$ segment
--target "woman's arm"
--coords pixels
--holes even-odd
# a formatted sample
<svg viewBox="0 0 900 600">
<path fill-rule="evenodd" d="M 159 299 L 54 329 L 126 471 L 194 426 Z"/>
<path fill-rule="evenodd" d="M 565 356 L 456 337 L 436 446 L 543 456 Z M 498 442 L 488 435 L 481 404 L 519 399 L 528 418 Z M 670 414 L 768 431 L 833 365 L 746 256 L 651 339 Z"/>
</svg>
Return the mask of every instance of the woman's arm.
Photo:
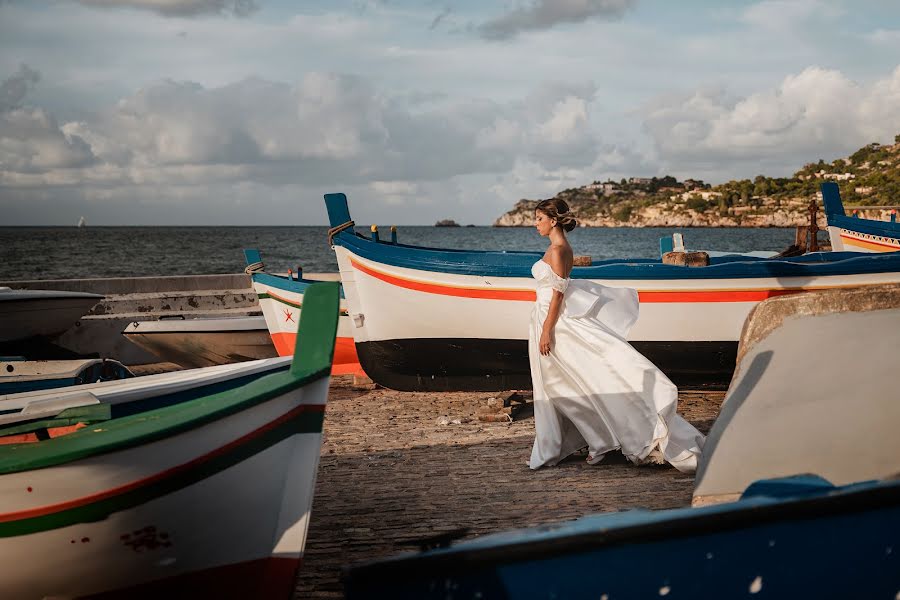
<svg viewBox="0 0 900 600">
<path fill-rule="evenodd" d="M 551 350 L 553 329 L 558 320 L 564 295 L 563 293 L 555 289 L 548 308 L 548 313 L 543 325 L 541 337 L 539 343 L 539 349 L 542 355 L 549 355 Z M 553 249 L 552 248 L 547 257 L 550 265 L 555 273 L 566 273 L 562 253 Z"/>
</svg>

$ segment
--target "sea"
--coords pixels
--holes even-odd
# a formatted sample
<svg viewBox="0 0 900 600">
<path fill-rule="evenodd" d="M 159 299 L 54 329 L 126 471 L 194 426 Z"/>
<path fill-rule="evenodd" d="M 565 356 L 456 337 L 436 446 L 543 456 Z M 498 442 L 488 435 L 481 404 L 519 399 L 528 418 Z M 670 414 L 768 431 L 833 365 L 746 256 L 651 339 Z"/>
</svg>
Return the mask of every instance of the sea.
<svg viewBox="0 0 900 600">
<path fill-rule="evenodd" d="M 0 281 L 44 279 L 93 278 L 238 273 L 245 267 L 242 249 L 258 248 L 269 272 L 297 271 L 299 265 L 305 273 L 338 272 L 335 256 L 327 241 L 327 227 L 318 226 L 146 227 L 0 227 Z M 730 252 L 781 251 L 794 242 L 794 228 L 578 228 L 568 235 L 576 254 L 590 256 L 595 259 L 659 257 L 659 238 L 681 231 L 688 249 Z M 441 248 L 480 250 L 520 250 L 543 251 L 548 243 L 531 228 L 400 226 L 397 240 L 404 244 Z M 368 228 L 357 228 L 361 235 L 370 235 Z M 391 235 L 386 226 L 380 233 L 383 238 Z"/>
</svg>

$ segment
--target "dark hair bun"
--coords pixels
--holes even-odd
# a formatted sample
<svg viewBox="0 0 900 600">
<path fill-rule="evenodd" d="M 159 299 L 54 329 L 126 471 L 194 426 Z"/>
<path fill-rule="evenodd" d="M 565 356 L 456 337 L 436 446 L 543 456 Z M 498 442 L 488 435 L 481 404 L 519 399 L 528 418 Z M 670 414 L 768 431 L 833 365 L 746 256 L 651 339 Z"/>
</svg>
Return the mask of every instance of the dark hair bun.
<svg viewBox="0 0 900 600">
<path fill-rule="evenodd" d="M 570 211 L 568 205 L 564 200 L 553 198 L 539 202 L 535 209 L 545 214 L 550 218 L 556 220 L 558 225 L 568 232 L 573 230 L 578 224 L 574 216 Z"/>
</svg>

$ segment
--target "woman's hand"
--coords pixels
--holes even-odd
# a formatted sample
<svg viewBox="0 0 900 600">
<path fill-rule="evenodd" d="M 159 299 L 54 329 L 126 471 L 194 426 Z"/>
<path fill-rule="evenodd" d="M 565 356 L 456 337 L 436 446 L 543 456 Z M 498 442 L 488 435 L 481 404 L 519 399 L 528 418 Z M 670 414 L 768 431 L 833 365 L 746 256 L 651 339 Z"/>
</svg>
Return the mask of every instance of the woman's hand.
<svg viewBox="0 0 900 600">
<path fill-rule="evenodd" d="M 542 355 L 546 356 L 550 355 L 552 340 L 551 332 L 547 330 L 543 330 L 539 342 L 539 350 Z"/>
</svg>

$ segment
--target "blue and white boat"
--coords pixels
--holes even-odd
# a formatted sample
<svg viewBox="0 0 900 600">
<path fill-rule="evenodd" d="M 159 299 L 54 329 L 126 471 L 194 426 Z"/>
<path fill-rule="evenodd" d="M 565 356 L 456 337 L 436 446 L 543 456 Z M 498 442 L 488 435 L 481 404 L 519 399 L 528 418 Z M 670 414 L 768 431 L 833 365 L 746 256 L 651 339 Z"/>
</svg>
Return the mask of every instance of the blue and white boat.
<svg viewBox="0 0 900 600">
<path fill-rule="evenodd" d="M 268 331 L 278 356 L 288 356 L 292 354 L 296 344 L 297 331 L 296 326 L 301 313 L 305 291 L 317 281 L 304 278 L 301 268 L 297 266 L 297 272 L 283 275 L 266 272 L 260 253 L 257 249 L 244 249 L 247 265 L 245 270 L 251 277 L 253 287 L 258 297 Z M 341 303 L 332 371 L 333 375 L 361 373 L 345 302 L 342 292 Z"/>
<path fill-rule="evenodd" d="M 397 390 L 484 390 L 529 389 L 531 385 L 527 348 L 528 324 L 536 292 L 530 269 L 541 257 L 539 252 L 475 251 L 411 246 L 356 234 L 345 194 L 327 194 L 325 200 L 353 338 L 362 368 L 377 384 Z M 663 264 L 659 258 L 605 260 L 572 269 L 572 278 L 590 280 L 603 285 L 636 288 L 641 302 L 640 316 L 628 340 L 681 387 L 714 387 L 724 390 L 733 374 L 740 331 L 749 312 L 763 299 L 811 290 L 854 287 L 900 282 L 900 254 L 862 255 L 857 253 L 821 252 L 790 258 L 766 258 L 742 256 L 714 256 L 707 267 L 688 267 Z"/>
<path fill-rule="evenodd" d="M 844 251 L 874 253 L 895 252 L 900 250 L 900 224 L 895 221 L 879 221 L 847 216 L 841 199 L 838 185 L 832 181 L 821 184 L 821 191 L 826 215 L 828 232 L 833 251 Z"/>
</svg>

